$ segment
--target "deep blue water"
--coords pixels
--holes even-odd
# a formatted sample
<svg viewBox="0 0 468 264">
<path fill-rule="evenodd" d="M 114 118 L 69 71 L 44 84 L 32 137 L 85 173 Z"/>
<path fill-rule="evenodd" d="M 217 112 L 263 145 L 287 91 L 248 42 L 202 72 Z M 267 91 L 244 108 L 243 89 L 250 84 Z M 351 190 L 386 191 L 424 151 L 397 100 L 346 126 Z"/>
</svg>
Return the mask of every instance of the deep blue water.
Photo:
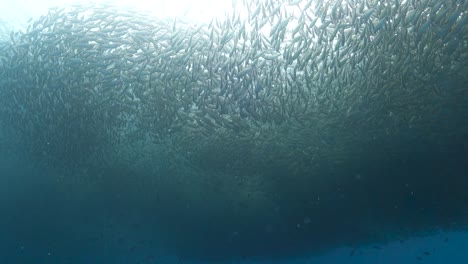
<svg viewBox="0 0 468 264">
<path fill-rule="evenodd" d="M 97 192 L 64 186 L 57 182 L 55 177 L 50 177 L 47 170 L 33 167 L 15 155 L 3 155 L 0 164 L 0 209 L 1 213 L 0 224 L 0 263 L 165 263 L 253 263 L 298 263 L 358 263 L 362 264 L 421 263 L 468 263 L 468 233 L 457 227 L 459 231 L 438 230 L 436 226 L 429 232 L 422 232 L 403 239 L 392 238 L 382 243 L 371 243 L 353 246 L 338 246 L 312 255 L 305 253 L 285 257 L 269 256 L 260 257 L 244 256 L 231 257 L 223 260 L 191 260 L 181 256 L 171 248 L 164 244 L 164 239 L 157 231 L 158 216 L 142 207 L 138 208 L 131 202 L 125 202 L 126 197 L 121 197 L 115 191 L 102 189 Z M 216 252 L 205 251 L 207 256 Z M 454 228 L 460 224 L 453 223 Z"/>
</svg>

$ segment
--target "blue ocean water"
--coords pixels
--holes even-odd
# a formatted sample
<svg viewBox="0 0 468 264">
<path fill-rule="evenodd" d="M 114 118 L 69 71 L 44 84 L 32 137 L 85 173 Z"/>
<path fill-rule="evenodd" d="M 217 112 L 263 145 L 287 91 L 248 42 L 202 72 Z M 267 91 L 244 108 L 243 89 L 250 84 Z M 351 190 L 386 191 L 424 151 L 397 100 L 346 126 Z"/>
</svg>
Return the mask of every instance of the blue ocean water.
<svg viewBox="0 0 468 264">
<path fill-rule="evenodd" d="M 219 145 L 200 144 L 202 152 L 188 153 L 175 147 L 166 149 L 167 141 L 144 150 L 138 144 L 126 146 L 116 144 L 102 152 L 118 149 L 105 165 L 83 162 L 93 151 L 101 132 L 107 133 L 105 120 L 113 111 L 98 115 L 114 106 L 112 100 L 88 105 L 86 94 L 74 90 L 76 83 L 88 87 L 90 79 L 73 76 L 79 64 L 86 61 L 87 72 L 96 70 L 110 77 L 101 79 L 96 87 L 108 92 L 108 87 L 134 87 L 135 70 L 146 68 L 137 65 L 115 75 L 114 68 L 122 55 L 112 56 L 109 64 L 103 64 L 92 56 L 113 54 L 116 39 L 105 35 L 109 28 L 89 31 L 102 33 L 104 52 L 93 51 L 89 57 L 76 58 L 78 50 L 96 43 L 80 43 L 73 34 L 55 40 L 49 31 L 41 35 L 34 30 L 26 37 L 18 37 L 11 49 L 6 45 L 0 47 L 10 52 L 0 56 L 0 95 L 15 95 L 0 99 L 0 243 L 0 263 L 109 263 L 170 264 L 237 263 L 241 264 L 292 263 L 468 263 L 468 200 L 467 159 L 468 153 L 466 76 L 460 74 L 466 52 L 459 52 L 466 43 L 466 20 L 457 9 L 464 3 L 455 1 L 446 7 L 432 0 L 433 11 L 423 7 L 428 16 L 436 13 L 455 31 L 447 43 L 434 42 L 442 49 L 434 49 L 431 43 L 420 43 L 448 35 L 442 26 L 420 21 L 421 31 L 409 30 L 409 41 L 402 40 L 401 48 L 410 45 L 421 58 L 406 56 L 407 72 L 418 66 L 414 75 L 396 72 L 397 81 L 384 74 L 392 71 L 378 67 L 386 65 L 378 53 L 371 53 L 368 58 L 376 74 L 361 80 L 374 90 L 374 77 L 377 84 L 391 83 L 389 88 L 402 92 L 394 95 L 385 91 L 374 96 L 379 99 L 347 113 L 343 122 L 324 126 L 328 131 L 315 134 L 313 126 L 275 131 L 300 150 L 283 148 L 281 144 L 265 144 L 265 148 L 253 149 L 235 140 L 229 145 L 215 136 Z M 357 28 L 372 16 L 377 26 L 364 27 L 365 34 L 378 34 L 393 30 L 370 9 L 360 19 Z M 335 155 L 310 158 L 318 148 L 305 151 L 301 145 L 336 147 Z M 36 36 L 46 37 L 52 43 L 69 43 L 72 48 L 56 51 L 36 40 Z M 251 67 L 232 75 L 231 79 L 254 76 L 259 69 Z M 137 51 L 130 59 L 137 64 L 148 60 Z M 73 92 L 72 96 L 56 96 L 62 85 Z M 204 139 L 204 134 L 195 134 L 187 149 Z M 71 20 L 86 29 L 87 25 L 80 15 Z M 432 56 L 437 58 L 426 73 L 424 65 Z M 259 85 L 254 90 L 257 97 L 268 88 Z M 350 136 L 361 144 L 339 140 Z M 2 34 L 0 40 L 10 42 L 10 34 Z M 130 121 L 126 128 L 130 131 L 138 126 Z M 253 112 L 249 101 L 240 105 Z M 246 157 L 259 158 L 252 165 Z M 93 108 L 110 102 L 111 107 Z M 298 73 L 298 83 L 306 83 Z M 36 101 L 38 97 L 46 102 L 42 105 Z M 64 29 L 75 28 L 66 22 Z M 228 34 L 221 42 L 231 40 Z M 299 158 L 291 163 L 290 156 Z M 443 19 L 445 14 L 455 18 Z M 412 8 L 422 7 L 416 2 Z M 242 112 L 242 119 L 250 114 Z M 387 15 L 394 11 L 382 11 Z"/>
<path fill-rule="evenodd" d="M 71 263 L 140 263 L 150 264 L 163 263 L 172 264 L 181 263 L 196 264 L 209 263 L 264 264 L 270 263 L 285 264 L 299 264 L 312 263 L 316 264 L 339 263 L 379 264 L 406 263 L 468 263 L 468 232 L 461 229 L 457 231 L 449 231 L 435 228 L 429 232 L 416 234 L 403 239 L 392 239 L 382 243 L 369 243 L 364 245 L 346 246 L 339 246 L 317 253 L 303 253 L 292 256 L 277 257 L 274 253 L 271 257 L 237 256 L 226 259 L 208 260 L 192 260 L 179 255 L 162 242 L 160 234 L 148 224 L 148 218 L 158 218 L 148 211 L 142 212 L 142 208 L 136 209 L 130 204 L 126 204 L 117 195 L 110 198 L 103 194 L 97 194 L 90 191 L 69 188 L 67 194 L 54 177 L 47 177 L 47 170 L 32 167 L 14 155 L 7 156 L 3 155 L 0 159 L 0 211 L 2 212 L 0 220 L 0 263 Z M 218 253 L 206 251 L 206 256 Z"/>
</svg>

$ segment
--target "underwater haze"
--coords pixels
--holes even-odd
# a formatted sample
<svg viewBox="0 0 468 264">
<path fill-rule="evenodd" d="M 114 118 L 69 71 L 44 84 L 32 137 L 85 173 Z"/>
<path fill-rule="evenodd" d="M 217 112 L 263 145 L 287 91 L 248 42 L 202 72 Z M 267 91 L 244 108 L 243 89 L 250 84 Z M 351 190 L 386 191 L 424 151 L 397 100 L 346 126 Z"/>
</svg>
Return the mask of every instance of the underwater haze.
<svg viewBox="0 0 468 264">
<path fill-rule="evenodd" d="M 145 264 L 164 263 L 296 264 L 311 263 L 468 263 L 468 49 L 467 0 L 440 1 L 396 0 L 317 0 L 147 1 L 0 1 L 0 263 L 132 263 Z"/>
</svg>

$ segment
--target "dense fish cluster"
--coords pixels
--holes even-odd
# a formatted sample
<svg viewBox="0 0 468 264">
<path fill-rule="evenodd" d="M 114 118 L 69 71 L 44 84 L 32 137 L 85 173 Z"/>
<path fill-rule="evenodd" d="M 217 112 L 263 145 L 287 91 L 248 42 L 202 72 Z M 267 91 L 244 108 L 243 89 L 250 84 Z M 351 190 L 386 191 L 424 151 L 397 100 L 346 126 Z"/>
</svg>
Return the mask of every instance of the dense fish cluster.
<svg viewBox="0 0 468 264">
<path fill-rule="evenodd" d="M 279 1 L 233 1 L 233 8 L 223 20 L 214 20 L 208 24 L 190 24 L 180 18 L 160 19 L 145 14 L 104 5 L 81 5 L 52 9 L 47 14 L 32 22 L 26 30 L 12 32 L 9 40 L 0 44 L 0 118 L 13 127 L 24 144 L 40 160 L 49 164 L 81 165 L 90 163 L 103 164 L 124 148 L 139 143 L 141 147 L 129 149 L 142 153 L 150 145 L 176 156 L 194 166 L 235 170 L 261 171 L 272 164 L 282 164 L 294 171 L 312 170 L 318 159 L 330 157 L 338 161 L 350 154 L 382 147 L 391 148 L 390 139 L 396 135 L 407 135 L 408 140 L 424 137 L 433 138 L 450 135 L 439 123 L 454 114 L 466 113 L 468 44 L 467 3 L 463 0 L 440 1 L 390 0 L 385 1 L 313 0 Z"/>
</svg>

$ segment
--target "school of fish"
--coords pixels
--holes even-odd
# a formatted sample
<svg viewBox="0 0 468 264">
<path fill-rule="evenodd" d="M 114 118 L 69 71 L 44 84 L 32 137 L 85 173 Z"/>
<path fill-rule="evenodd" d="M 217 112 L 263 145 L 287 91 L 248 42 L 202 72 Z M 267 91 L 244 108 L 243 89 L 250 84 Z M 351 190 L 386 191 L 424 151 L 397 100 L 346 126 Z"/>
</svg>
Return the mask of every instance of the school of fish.
<svg viewBox="0 0 468 264">
<path fill-rule="evenodd" d="M 467 117 L 468 51 L 467 2 L 463 0 L 384 0 L 297 0 L 233 1 L 233 6 L 224 19 L 214 19 L 209 23 L 188 23 L 182 18 L 162 19 L 142 13 L 102 4 L 75 5 L 52 9 L 45 15 L 31 22 L 26 30 L 11 32 L 9 39 L 0 43 L 0 119 L 13 128 L 24 146 L 43 163 L 75 165 L 108 163 L 111 156 L 120 155 L 115 147 L 143 143 L 137 148 L 128 148 L 142 156 L 146 145 L 165 146 L 165 150 L 196 167 L 215 167 L 253 172 L 260 171 L 272 164 L 282 164 L 300 173 L 312 170 L 319 159 L 330 158 L 339 161 L 351 153 L 356 154 L 377 148 L 392 149 L 392 140 L 398 137 L 408 139 L 450 137 L 454 130 L 438 126 L 443 118 L 448 126 L 458 124 L 459 131 L 467 131 L 467 124 L 459 121 Z"/>
</svg>

